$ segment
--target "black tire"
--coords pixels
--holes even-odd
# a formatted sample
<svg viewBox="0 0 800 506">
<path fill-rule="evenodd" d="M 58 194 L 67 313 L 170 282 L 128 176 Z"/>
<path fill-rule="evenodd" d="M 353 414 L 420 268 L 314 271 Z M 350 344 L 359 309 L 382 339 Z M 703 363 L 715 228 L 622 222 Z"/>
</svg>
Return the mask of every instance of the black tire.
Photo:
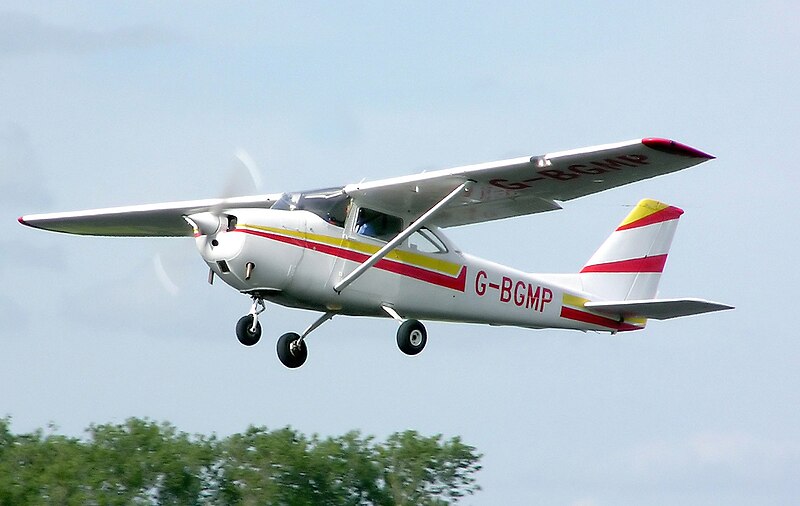
<svg viewBox="0 0 800 506">
<path fill-rule="evenodd" d="M 256 322 L 255 332 L 252 329 L 253 315 L 246 315 L 239 319 L 236 325 L 236 334 L 240 343 L 245 346 L 254 346 L 260 339 L 262 330 L 261 327 L 260 322 Z"/>
<path fill-rule="evenodd" d="M 287 333 L 279 337 L 277 344 L 277 350 L 278 358 L 285 367 L 293 369 L 302 366 L 305 362 L 308 355 L 308 351 L 304 340 L 301 340 L 298 347 L 293 350 L 292 344 L 300 340 L 300 336 L 296 333 Z"/>
<path fill-rule="evenodd" d="M 402 352 L 408 355 L 418 355 L 424 348 L 427 341 L 427 333 L 423 324 L 417 320 L 410 319 L 402 323 L 397 332 L 397 342 L 398 346 Z"/>
</svg>

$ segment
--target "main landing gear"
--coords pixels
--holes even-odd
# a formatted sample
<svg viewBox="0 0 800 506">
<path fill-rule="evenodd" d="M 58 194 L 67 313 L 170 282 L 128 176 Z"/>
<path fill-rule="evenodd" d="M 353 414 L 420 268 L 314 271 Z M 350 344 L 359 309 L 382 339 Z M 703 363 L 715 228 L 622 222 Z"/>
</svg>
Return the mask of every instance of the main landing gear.
<svg viewBox="0 0 800 506">
<path fill-rule="evenodd" d="M 296 333 L 291 332 L 281 335 L 277 342 L 277 353 L 280 361 L 288 368 L 297 368 L 304 364 L 308 355 L 308 349 L 303 339 Z"/>
<path fill-rule="evenodd" d="M 419 320 L 410 319 L 403 322 L 400 326 L 397 332 L 397 344 L 400 350 L 404 353 L 411 356 L 419 354 L 425 346 L 427 341 L 427 333 L 423 324 Z"/>
<path fill-rule="evenodd" d="M 427 332 L 423 324 L 419 321 L 415 319 L 405 319 L 398 314 L 392 306 L 383 304 L 382 308 L 388 315 L 396 321 L 400 322 L 400 326 L 398 329 L 396 338 L 399 349 L 404 353 L 411 356 L 419 354 L 424 348 L 427 342 Z"/>
<path fill-rule="evenodd" d="M 303 365 L 308 358 L 308 349 L 304 339 L 313 331 L 337 314 L 334 312 L 327 312 L 321 316 L 301 334 L 292 332 L 284 334 L 277 339 L 277 355 L 282 364 L 288 368 L 294 369 Z M 384 307 L 387 313 L 401 323 L 397 333 L 397 345 L 402 352 L 411 356 L 419 354 L 424 348 L 427 342 L 427 333 L 425 327 L 420 321 L 413 319 L 403 320 L 393 309 Z M 266 309 L 263 299 L 254 295 L 250 312 L 238 320 L 236 326 L 236 335 L 241 344 L 247 346 L 253 346 L 260 340 L 262 329 L 257 317 Z"/>
</svg>

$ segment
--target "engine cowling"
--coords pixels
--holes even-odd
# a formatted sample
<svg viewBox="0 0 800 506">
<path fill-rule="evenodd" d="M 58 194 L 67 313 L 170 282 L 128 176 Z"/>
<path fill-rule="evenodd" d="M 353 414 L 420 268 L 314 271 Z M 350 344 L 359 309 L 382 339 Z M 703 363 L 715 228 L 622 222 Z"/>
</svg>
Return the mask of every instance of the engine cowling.
<svg viewBox="0 0 800 506">
<path fill-rule="evenodd" d="M 197 231 L 196 244 L 202 257 L 219 278 L 240 291 L 254 290 L 283 291 L 291 282 L 304 251 L 302 244 L 305 231 L 305 213 L 270 209 L 237 209 L 217 215 L 210 213 L 201 213 L 187 217 L 193 221 Z"/>
</svg>

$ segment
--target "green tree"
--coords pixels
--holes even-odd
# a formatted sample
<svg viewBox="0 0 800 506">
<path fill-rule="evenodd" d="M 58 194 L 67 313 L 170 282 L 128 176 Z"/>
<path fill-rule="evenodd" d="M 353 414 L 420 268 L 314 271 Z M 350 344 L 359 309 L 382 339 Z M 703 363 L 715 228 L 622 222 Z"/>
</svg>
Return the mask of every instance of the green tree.
<svg viewBox="0 0 800 506">
<path fill-rule="evenodd" d="M 132 418 L 121 424 L 91 425 L 84 440 L 40 431 L 17 435 L 11 432 L 9 418 L 0 419 L 0 505 L 52 504 L 65 505 L 121 505 L 126 504 L 191 505 L 240 505 L 263 504 L 286 505 L 354 505 L 448 504 L 479 490 L 474 477 L 481 456 L 457 437 L 445 441 L 442 436 L 425 437 L 412 430 L 394 434 L 383 444 L 354 430 L 339 437 L 308 437 L 291 428 L 272 430 L 251 426 L 242 433 L 223 438 L 187 435 L 170 424 Z"/>
<path fill-rule="evenodd" d="M 41 429 L 32 433 L 15 436 L 9 430 L 9 419 L 0 419 L 0 504 L 5 505 L 49 503 L 54 504 L 77 505 L 86 503 L 88 488 L 86 484 L 88 473 L 84 457 L 84 447 L 78 439 L 52 434 L 45 435 Z"/>
<path fill-rule="evenodd" d="M 92 469 L 90 488 L 95 492 L 97 501 L 104 504 L 130 504 L 137 501 L 148 501 L 158 504 L 195 504 L 199 502 L 205 488 L 204 477 L 216 461 L 215 439 L 197 437 L 191 438 L 168 423 L 158 424 L 151 421 L 132 418 L 120 425 L 94 425 L 89 428 L 88 465 Z"/>
<path fill-rule="evenodd" d="M 384 471 L 384 479 L 391 494 L 392 503 L 400 505 L 439 504 L 446 504 L 450 501 L 454 502 L 462 497 L 479 489 L 473 475 L 482 468 L 478 463 L 479 456 L 475 454 L 474 448 L 463 444 L 460 438 L 456 437 L 448 441 L 442 441 L 442 436 L 423 437 L 415 431 L 410 430 L 391 435 L 385 444 L 379 450 L 381 467 Z"/>
</svg>

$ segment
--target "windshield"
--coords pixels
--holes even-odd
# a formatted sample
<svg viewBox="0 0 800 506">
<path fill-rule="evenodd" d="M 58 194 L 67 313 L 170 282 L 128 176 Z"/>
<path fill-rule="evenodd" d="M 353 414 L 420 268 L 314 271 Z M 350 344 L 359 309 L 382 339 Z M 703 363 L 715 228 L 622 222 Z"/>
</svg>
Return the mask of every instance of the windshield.
<svg viewBox="0 0 800 506">
<path fill-rule="evenodd" d="M 286 210 L 305 210 L 313 213 L 320 217 L 327 222 L 336 226 L 343 227 L 345 222 L 350 201 L 350 197 L 345 194 L 340 187 L 336 189 L 328 189 L 302 193 L 287 193 L 282 195 L 271 207 L 271 209 Z"/>
</svg>

